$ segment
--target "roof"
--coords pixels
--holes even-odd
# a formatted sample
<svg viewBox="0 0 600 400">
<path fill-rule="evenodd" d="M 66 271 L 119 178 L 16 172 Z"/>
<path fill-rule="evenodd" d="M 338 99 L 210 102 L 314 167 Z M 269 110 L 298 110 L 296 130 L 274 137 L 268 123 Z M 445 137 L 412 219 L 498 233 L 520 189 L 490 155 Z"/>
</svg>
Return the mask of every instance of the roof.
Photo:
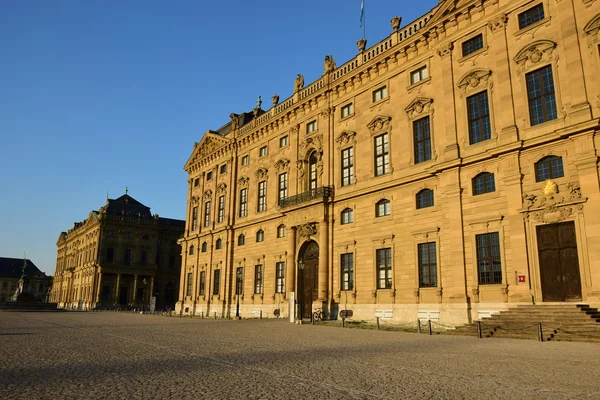
<svg viewBox="0 0 600 400">
<path fill-rule="evenodd" d="M 253 112 L 245 112 L 237 116 L 238 120 L 238 126 L 241 127 L 248 123 L 252 121 L 255 117 Z M 232 132 L 232 123 L 231 121 L 215 131 L 221 136 L 225 136 Z M 257 113 L 257 117 L 265 113 L 265 111 L 259 108 Z"/>
<path fill-rule="evenodd" d="M 0 276 L 20 277 L 22 274 L 22 270 L 24 259 L 21 258 L 12 258 L 0 257 Z M 25 259 L 27 263 L 28 269 L 28 273 L 30 276 L 35 273 L 42 273 L 36 265 L 29 259 Z"/>
<path fill-rule="evenodd" d="M 145 217 L 151 217 L 150 208 L 144 205 L 133 198 L 127 194 L 125 194 L 120 197 L 116 199 L 107 199 L 107 203 L 100 209 L 104 211 L 108 214 L 117 215 L 129 215 Z"/>
</svg>

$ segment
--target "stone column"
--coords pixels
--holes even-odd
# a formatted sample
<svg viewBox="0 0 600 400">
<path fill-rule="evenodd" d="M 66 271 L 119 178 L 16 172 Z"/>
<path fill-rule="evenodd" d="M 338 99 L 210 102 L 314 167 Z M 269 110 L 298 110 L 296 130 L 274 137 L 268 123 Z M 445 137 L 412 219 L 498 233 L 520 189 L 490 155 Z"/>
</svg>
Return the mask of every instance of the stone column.
<svg viewBox="0 0 600 400">
<path fill-rule="evenodd" d="M 134 275 L 134 280 L 132 298 L 132 304 L 136 305 L 137 303 L 137 290 L 138 274 Z"/>
<path fill-rule="evenodd" d="M 448 161 L 458 159 L 458 149 L 455 110 L 454 84 L 453 73 L 453 60 L 452 56 L 453 48 L 453 43 L 448 43 L 438 49 L 438 54 L 441 60 L 439 64 L 441 67 L 440 76 L 442 80 L 441 84 L 438 90 L 440 94 L 442 94 L 444 99 L 452 99 L 452 105 L 443 107 L 440 113 L 436 114 L 436 118 L 440 118 L 443 125 L 438 121 L 435 122 L 435 126 L 440 127 L 445 136 L 440 143 L 445 143 L 445 147 L 443 150 L 443 161 Z"/>
<path fill-rule="evenodd" d="M 328 221 L 323 221 L 319 223 L 319 255 L 318 278 L 318 302 L 326 302 L 328 298 L 328 228 Z"/>
<path fill-rule="evenodd" d="M 115 289 L 114 302 L 118 304 L 119 300 L 119 294 L 120 282 L 121 274 L 117 274 L 117 277 Z"/>
<path fill-rule="evenodd" d="M 292 227 L 287 231 L 288 236 L 286 265 L 285 276 L 285 290 L 288 295 L 295 290 L 295 271 L 296 243 L 296 227 Z"/>
</svg>

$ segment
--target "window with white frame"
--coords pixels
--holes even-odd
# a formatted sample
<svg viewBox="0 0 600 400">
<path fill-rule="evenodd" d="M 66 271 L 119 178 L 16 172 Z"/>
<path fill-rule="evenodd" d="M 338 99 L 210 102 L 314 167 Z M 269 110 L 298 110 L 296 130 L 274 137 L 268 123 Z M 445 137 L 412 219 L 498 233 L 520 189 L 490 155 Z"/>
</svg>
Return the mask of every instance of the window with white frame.
<svg viewBox="0 0 600 400">
<path fill-rule="evenodd" d="M 262 146 L 259 150 L 259 157 L 263 157 L 267 156 L 268 152 L 268 147 L 266 146 Z"/>
<path fill-rule="evenodd" d="M 341 107 L 341 118 L 345 118 L 353 114 L 354 114 L 353 105 L 353 103 L 349 103 Z"/>
<path fill-rule="evenodd" d="M 211 201 L 207 201 L 205 202 L 204 217 L 204 227 L 208 227 L 210 226 L 211 208 Z"/>
<path fill-rule="evenodd" d="M 288 191 L 287 192 L 288 186 L 288 174 L 287 172 L 285 173 L 279 174 L 278 185 L 278 204 L 281 204 L 282 200 L 286 199 Z"/>
<path fill-rule="evenodd" d="M 391 212 L 391 204 L 389 200 L 385 199 L 380 199 L 376 204 L 376 217 L 390 216 Z"/>
<path fill-rule="evenodd" d="M 239 217 L 245 217 L 247 216 L 248 206 L 248 193 L 247 188 L 244 188 L 240 190 L 240 202 Z"/>
<path fill-rule="evenodd" d="M 257 231 L 256 236 L 256 242 L 263 242 L 264 240 L 264 230 L 261 229 Z"/>
<path fill-rule="evenodd" d="M 289 145 L 289 137 L 290 136 L 286 135 L 282 137 L 281 137 L 279 141 L 279 147 L 281 148 L 285 147 Z"/>
<path fill-rule="evenodd" d="M 427 66 L 423 66 L 418 69 L 412 72 L 411 73 L 411 84 L 415 84 L 419 82 L 428 78 L 428 71 Z"/>
<path fill-rule="evenodd" d="M 306 128 L 307 133 L 311 133 L 317 131 L 317 121 L 315 120 L 308 122 Z"/>
<path fill-rule="evenodd" d="M 342 150 L 341 155 L 341 172 L 342 174 L 341 185 L 344 186 L 350 185 L 354 183 L 354 154 L 353 147 L 351 147 L 346 149 Z"/>
<path fill-rule="evenodd" d="M 220 238 L 218 238 L 215 243 L 215 249 L 218 250 L 222 249 L 222 239 Z"/>
<path fill-rule="evenodd" d="M 377 289 L 392 289 L 392 267 L 391 252 L 391 248 L 385 248 L 376 250 L 376 255 Z"/>
<path fill-rule="evenodd" d="M 218 222 L 221 223 L 224 221 L 225 209 L 225 197 L 224 195 L 219 197 L 218 210 Z"/>
<path fill-rule="evenodd" d="M 389 153 L 388 134 L 385 133 L 374 138 L 375 172 L 375 176 L 380 176 L 389 173 Z"/>
<path fill-rule="evenodd" d="M 353 209 L 349 208 L 345 208 L 341 213 L 341 224 L 343 225 L 351 223 L 353 223 Z"/>
<path fill-rule="evenodd" d="M 382 100 L 388 97 L 387 86 L 384 86 L 377 89 L 372 92 L 372 98 L 373 102 L 377 102 Z"/>
<path fill-rule="evenodd" d="M 249 157 L 248 155 L 244 155 L 243 157 L 242 155 L 241 161 L 241 165 L 244 166 L 248 165 L 249 163 Z"/>
<path fill-rule="evenodd" d="M 346 253 L 341 255 L 340 263 L 341 265 L 341 290 L 345 291 L 354 289 L 354 272 L 353 253 Z"/>
<path fill-rule="evenodd" d="M 282 224 L 277 227 L 277 238 L 281 238 L 286 237 L 286 226 L 283 224 Z"/>
<path fill-rule="evenodd" d="M 258 185 L 258 195 L 257 212 L 261 212 L 266 210 L 266 181 L 260 181 Z"/>
<path fill-rule="evenodd" d="M 284 293 L 285 291 L 285 262 L 277 262 L 276 265 L 276 288 L 275 292 L 278 293 Z"/>
<path fill-rule="evenodd" d="M 263 292 L 263 266 L 259 264 L 260 265 L 255 265 L 254 284 L 254 293 L 257 294 L 262 294 Z"/>
</svg>

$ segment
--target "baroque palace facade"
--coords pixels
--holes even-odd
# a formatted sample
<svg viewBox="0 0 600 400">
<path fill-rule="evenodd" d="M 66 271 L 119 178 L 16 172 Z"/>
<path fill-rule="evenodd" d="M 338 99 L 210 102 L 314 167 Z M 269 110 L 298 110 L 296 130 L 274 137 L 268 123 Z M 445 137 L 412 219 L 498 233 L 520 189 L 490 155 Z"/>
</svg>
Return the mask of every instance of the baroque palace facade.
<svg viewBox="0 0 600 400">
<path fill-rule="evenodd" d="M 533 302 L 573 302 L 600 303 L 600 189 L 598 161 L 600 102 L 600 0 L 446 0 L 417 20 L 401 28 L 399 17 L 392 18 L 392 34 L 371 48 L 361 39 L 357 56 L 340 66 L 328 55 L 323 76 L 305 87 L 301 74 L 296 78 L 294 94 L 283 102 L 273 95 L 273 107 L 264 112 L 258 105 L 253 113 L 231 114 L 231 121 L 216 131 L 207 131 L 186 164 L 189 190 L 182 259 L 178 312 L 249 317 L 253 315 L 307 317 L 318 307 L 335 314 L 350 309 L 355 319 L 373 320 L 379 314 L 405 323 L 427 318 L 450 324 L 465 324 L 486 313 Z M 297 307 L 287 306 L 294 297 Z"/>
<path fill-rule="evenodd" d="M 156 308 L 161 309 L 175 306 L 181 262 L 181 250 L 177 242 L 183 233 L 185 222 L 181 220 L 163 218 L 156 214 L 152 215 L 149 208 L 127 194 L 115 199 L 107 199 L 106 204 L 97 211 L 92 211 L 85 221 L 75 223 L 72 229 L 60 234 L 57 243 L 58 250 L 55 275 L 50 295 L 50 301 L 63 308 L 79 308 L 88 309 L 121 307 L 150 308 L 151 297 L 156 297 Z"/>
</svg>

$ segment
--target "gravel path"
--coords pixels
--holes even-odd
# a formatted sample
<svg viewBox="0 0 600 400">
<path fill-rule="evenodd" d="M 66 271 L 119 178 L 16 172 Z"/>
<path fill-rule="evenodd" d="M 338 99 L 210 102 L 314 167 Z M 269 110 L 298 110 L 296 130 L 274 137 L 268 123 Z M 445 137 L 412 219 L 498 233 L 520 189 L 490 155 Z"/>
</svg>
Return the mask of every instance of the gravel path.
<svg viewBox="0 0 600 400">
<path fill-rule="evenodd" d="M 282 320 L 204 320 L 117 313 L 4 313 L 0 314 L 0 399 L 384 399 L 526 399 L 599 399 L 600 395 L 597 385 L 600 363 L 600 346 L 596 344 L 493 339 L 481 340 L 469 337 L 440 336 L 292 324 Z"/>
</svg>

